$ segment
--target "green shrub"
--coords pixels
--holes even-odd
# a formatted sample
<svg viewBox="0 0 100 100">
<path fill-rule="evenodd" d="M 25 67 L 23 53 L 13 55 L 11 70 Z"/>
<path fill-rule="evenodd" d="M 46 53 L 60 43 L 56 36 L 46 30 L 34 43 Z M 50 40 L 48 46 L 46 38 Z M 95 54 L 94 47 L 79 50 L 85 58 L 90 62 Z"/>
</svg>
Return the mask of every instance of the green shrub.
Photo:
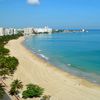
<svg viewBox="0 0 100 100">
<path fill-rule="evenodd" d="M 27 86 L 27 90 L 23 91 L 23 95 L 22 93 L 23 97 L 23 98 L 27 98 L 40 97 L 43 93 L 44 91 L 45 90 L 37 85 L 32 84 L 28 84 Z"/>
<path fill-rule="evenodd" d="M 9 49 L 3 48 L 5 47 L 0 47 L 0 53 L 1 57 L 3 55 L 8 55 L 9 53 Z"/>
<path fill-rule="evenodd" d="M 50 97 L 52 96 L 48 95 L 44 95 L 41 100 L 50 100 Z"/>
</svg>

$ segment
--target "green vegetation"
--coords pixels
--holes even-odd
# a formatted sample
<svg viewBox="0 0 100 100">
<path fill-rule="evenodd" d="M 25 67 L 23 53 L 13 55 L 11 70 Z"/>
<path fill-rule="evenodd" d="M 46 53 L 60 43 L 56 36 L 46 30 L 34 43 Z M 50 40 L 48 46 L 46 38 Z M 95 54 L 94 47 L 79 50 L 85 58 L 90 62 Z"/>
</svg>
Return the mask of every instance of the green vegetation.
<svg viewBox="0 0 100 100">
<path fill-rule="evenodd" d="M 21 36 L 23 36 L 23 34 L 14 34 L 16 35 L 12 34 L 14 35 L 8 35 L 0 36 L 0 47 L 6 45 L 4 44 L 8 43 L 8 41 L 13 39 L 17 39 Z"/>
<path fill-rule="evenodd" d="M 21 81 L 17 79 L 18 80 L 14 80 L 11 85 L 11 88 L 9 92 L 11 95 L 17 95 L 19 93 L 19 89 L 22 89 L 23 87 L 23 86 Z"/>
<path fill-rule="evenodd" d="M 23 98 L 27 99 L 25 98 L 27 98 L 40 97 L 43 93 L 44 91 L 45 90 L 37 85 L 32 84 L 28 84 L 27 87 L 28 88 L 24 91 L 23 92 L 22 96 L 23 94 Z"/>
<path fill-rule="evenodd" d="M 0 99 L 3 98 L 3 97 L 5 93 L 3 86 L 4 87 L 1 83 L 0 86 Z"/>
<path fill-rule="evenodd" d="M 14 57 L 9 57 L 11 56 L 6 57 L 2 56 L 0 58 L 0 76 L 6 77 L 4 76 L 9 75 L 10 75 L 14 74 L 15 70 L 16 70 L 19 63 L 17 59 Z"/>
<path fill-rule="evenodd" d="M 0 76 L 4 77 L 1 79 L 3 80 L 6 76 L 11 75 L 13 75 L 16 70 L 19 63 L 17 59 L 14 57 L 9 56 L 9 51 L 10 53 L 9 49 L 7 49 L 4 47 L 6 43 L 8 43 L 9 40 L 16 39 L 21 36 L 22 36 L 22 33 L 24 32 L 19 32 L 19 34 L 13 35 L 0 36 Z M 27 87 L 28 88 L 24 91 L 23 92 L 22 96 L 24 97 L 22 98 L 27 98 L 40 97 L 43 93 L 44 91 L 45 90 L 37 85 L 32 84 L 28 84 Z M 11 95 L 16 95 L 20 92 L 18 91 L 23 88 L 22 82 L 21 81 L 17 79 L 18 80 L 14 80 L 11 85 L 11 88 L 9 92 Z M 5 93 L 3 86 L 0 84 L 0 98 L 2 98 Z M 48 99 L 42 99 L 45 100 L 50 100 Z M 45 98 L 49 98 L 47 97 L 42 97 Z"/>
<path fill-rule="evenodd" d="M 44 95 L 41 100 L 50 100 L 50 97 L 52 96 L 48 95 Z"/>
<path fill-rule="evenodd" d="M 7 49 L 3 46 L 7 43 L 8 43 L 9 40 L 16 39 L 21 36 L 23 35 L 21 34 L 18 34 L 14 35 L 10 35 L 0 36 L 0 76 L 4 76 L 5 78 L 6 75 L 10 75 L 14 73 L 14 72 L 17 68 L 18 64 L 18 60 L 14 57 L 10 57 L 9 54 L 10 50 L 9 52 L 9 49 Z"/>
<path fill-rule="evenodd" d="M 9 56 L 9 54 L 10 50 L 5 48 L 4 46 L 7 42 L 8 43 L 9 40 L 16 39 L 21 36 L 23 35 L 21 34 L 18 34 L 14 35 L 10 35 L 0 36 L 0 76 L 6 77 L 4 76 L 14 74 L 15 70 L 16 70 L 19 63 L 17 59 L 14 57 Z"/>
<path fill-rule="evenodd" d="M 1 46 L 0 49 L 0 56 L 7 55 L 8 55 L 10 51 L 8 51 L 10 50 Z"/>
<path fill-rule="evenodd" d="M 16 39 L 21 36 L 23 35 L 21 34 L 15 34 L 17 35 L 12 35 L 0 36 L 0 76 L 4 77 L 2 78 L 4 79 L 7 75 L 11 75 L 14 74 L 15 70 L 16 70 L 19 63 L 17 59 L 14 57 L 9 56 L 9 54 L 10 50 L 4 47 L 6 43 L 8 43 L 9 40 Z M 3 96 L 5 93 L 4 89 L 1 83 L 0 85 L 0 98 L 3 98 Z M 18 85 L 17 87 L 13 87 L 11 88 L 15 89 L 16 92 L 19 88 Z"/>
</svg>

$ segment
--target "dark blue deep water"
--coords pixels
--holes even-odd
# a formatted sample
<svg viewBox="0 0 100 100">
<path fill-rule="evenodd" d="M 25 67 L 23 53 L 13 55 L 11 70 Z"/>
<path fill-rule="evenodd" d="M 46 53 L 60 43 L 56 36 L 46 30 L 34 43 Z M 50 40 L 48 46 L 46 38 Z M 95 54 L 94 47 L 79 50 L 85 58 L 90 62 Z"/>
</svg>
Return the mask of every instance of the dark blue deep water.
<svg viewBox="0 0 100 100">
<path fill-rule="evenodd" d="M 100 31 L 98 30 L 92 31 L 94 30 L 88 32 L 80 33 L 62 33 L 48 34 L 38 35 L 26 37 L 25 42 L 24 40 L 24 45 L 30 50 L 34 53 L 35 53 L 45 59 L 49 62 L 56 66 L 57 67 L 63 70 L 68 72 L 86 79 L 95 83 L 96 83 L 100 84 Z"/>
</svg>

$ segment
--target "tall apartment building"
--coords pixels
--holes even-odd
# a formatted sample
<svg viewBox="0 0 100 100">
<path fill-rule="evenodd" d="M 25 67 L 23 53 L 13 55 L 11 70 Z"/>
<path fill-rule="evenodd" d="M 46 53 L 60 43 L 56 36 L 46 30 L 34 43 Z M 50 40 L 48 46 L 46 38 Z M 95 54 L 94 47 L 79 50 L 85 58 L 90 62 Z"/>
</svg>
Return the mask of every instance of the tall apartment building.
<svg viewBox="0 0 100 100">
<path fill-rule="evenodd" d="M 38 33 L 52 33 L 52 28 L 50 28 L 46 26 L 43 28 L 35 28 L 34 30 Z"/>
<path fill-rule="evenodd" d="M 33 34 L 34 30 L 33 28 L 24 28 L 24 35 L 26 35 Z"/>
<path fill-rule="evenodd" d="M 1 26 L 0 31 L 0 36 L 6 35 L 5 34 L 5 28 L 2 28 Z"/>
<path fill-rule="evenodd" d="M 0 36 L 7 35 L 17 34 L 17 30 L 13 28 L 0 28 Z"/>
</svg>

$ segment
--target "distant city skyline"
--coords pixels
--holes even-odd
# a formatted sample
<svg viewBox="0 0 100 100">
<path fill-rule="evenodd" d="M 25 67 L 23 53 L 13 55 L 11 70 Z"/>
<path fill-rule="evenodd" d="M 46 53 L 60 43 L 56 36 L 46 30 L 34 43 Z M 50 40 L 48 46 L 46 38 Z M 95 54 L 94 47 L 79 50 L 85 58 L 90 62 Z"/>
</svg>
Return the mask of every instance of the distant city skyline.
<svg viewBox="0 0 100 100">
<path fill-rule="evenodd" d="M 18 28 L 29 27 L 42 27 L 47 25 L 50 27 L 55 28 L 59 27 L 57 28 L 78 28 L 95 29 L 100 29 L 100 19 L 99 21 L 100 15 L 100 8 L 99 3 L 100 5 L 100 0 L 0 0 L 0 27 L 14 27 Z"/>
</svg>

